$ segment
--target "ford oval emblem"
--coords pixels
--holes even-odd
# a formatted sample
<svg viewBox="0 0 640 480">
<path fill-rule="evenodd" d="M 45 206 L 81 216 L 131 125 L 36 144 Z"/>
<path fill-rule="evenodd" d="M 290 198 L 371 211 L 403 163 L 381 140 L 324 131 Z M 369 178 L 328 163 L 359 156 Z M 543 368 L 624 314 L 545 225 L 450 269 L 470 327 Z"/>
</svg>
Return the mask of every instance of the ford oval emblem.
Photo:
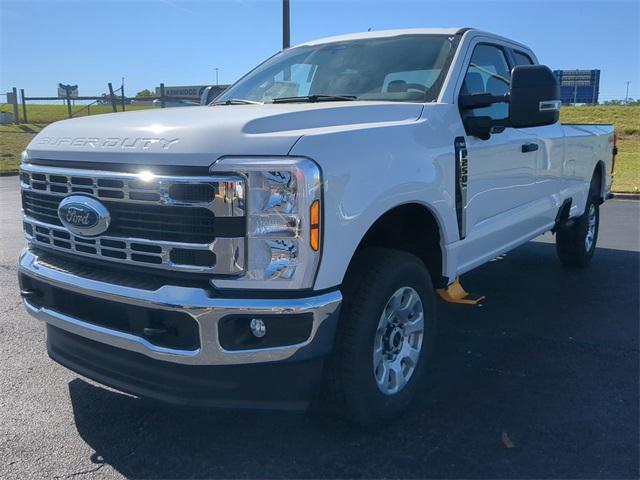
<svg viewBox="0 0 640 480">
<path fill-rule="evenodd" d="M 107 209 L 102 203 L 95 199 L 87 196 L 79 195 L 71 195 L 63 199 L 60 203 L 58 209 L 58 216 L 65 227 L 72 233 L 81 236 L 95 236 L 105 232 L 108 228 L 110 223 L 110 215 Z"/>
</svg>

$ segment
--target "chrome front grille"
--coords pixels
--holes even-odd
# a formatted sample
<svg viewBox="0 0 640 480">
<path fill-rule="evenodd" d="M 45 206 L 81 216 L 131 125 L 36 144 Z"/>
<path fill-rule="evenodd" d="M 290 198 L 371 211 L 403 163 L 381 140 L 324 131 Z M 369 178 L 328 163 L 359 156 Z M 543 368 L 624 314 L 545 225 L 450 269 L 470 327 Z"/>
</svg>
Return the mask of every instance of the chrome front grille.
<svg viewBox="0 0 640 480">
<path fill-rule="evenodd" d="M 123 237 L 139 237 L 153 240 L 176 241 L 188 243 L 208 243 L 214 240 L 214 235 L 227 237 L 244 236 L 244 217 L 227 217 L 218 222 L 220 228 L 215 229 L 215 216 L 212 211 L 202 207 L 191 207 L 168 205 L 145 205 L 123 202 L 101 201 L 110 212 L 111 220 L 109 235 Z M 28 190 L 23 190 L 22 195 L 23 211 L 30 217 L 43 222 L 59 226 L 63 226 L 57 213 L 60 202 L 64 197 Z"/>
<path fill-rule="evenodd" d="M 193 176 L 174 176 L 154 175 L 147 171 L 136 174 L 105 171 L 80 170 L 25 164 L 21 165 L 21 181 L 23 189 L 64 197 L 71 193 L 86 194 L 102 200 L 127 203 L 170 205 L 196 207 L 200 206 L 211 210 L 217 217 L 244 216 L 244 178 L 232 175 L 211 177 Z"/>
<path fill-rule="evenodd" d="M 22 166 L 21 177 L 24 228 L 27 240 L 40 247 L 69 252 L 79 256 L 143 266 L 183 271 L 230 275 L 243 273 L 245 265 L 245 251 L 244 180 L 238 176 L 194 177 L 154 176 L 148 173 L 139 174 L 75 170 L 26 164 Z M 96 237 L 79 236 L 66 229 L 58 216 L 58 206 L 64 197 L 72 194 L 90 196 L 99 200 L 109 211 L 111 221 L 106 232 Z"/>
</svg>

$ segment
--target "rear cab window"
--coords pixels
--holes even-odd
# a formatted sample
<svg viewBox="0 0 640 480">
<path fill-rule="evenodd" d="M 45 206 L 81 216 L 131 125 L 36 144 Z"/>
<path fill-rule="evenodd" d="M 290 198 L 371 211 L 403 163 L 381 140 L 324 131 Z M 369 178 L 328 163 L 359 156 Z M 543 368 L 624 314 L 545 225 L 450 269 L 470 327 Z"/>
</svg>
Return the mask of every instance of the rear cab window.
<svg viewBox="0 0 640 480">
<path fill-rule="evenodd" d="M 515 50 L 512 51 L 512 52 L 515 65 L 513 66 L 529 65 L 533 65 L 534 63 L 529 55 L 523 52 Z"/>
</svg>

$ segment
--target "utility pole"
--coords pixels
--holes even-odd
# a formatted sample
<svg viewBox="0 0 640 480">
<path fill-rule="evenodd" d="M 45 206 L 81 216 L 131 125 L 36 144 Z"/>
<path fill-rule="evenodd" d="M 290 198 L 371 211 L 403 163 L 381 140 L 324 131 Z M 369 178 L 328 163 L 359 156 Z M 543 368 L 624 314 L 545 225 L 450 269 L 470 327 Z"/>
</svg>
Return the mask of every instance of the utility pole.
<svg viewBox="0 0 640 480">
<path fill-rule="evenodd" d="M 220 68 L 216 67 L 213 69 L 215 70 L 216 86 L 220 85 L 219 84 L 218 77 L 218 73 L 219 69 Z"/>
<path fill-rule="evenodd" d="M 283 50 L 290 48 L 290 15 L 289 0 L 283 0 Z"/>
<path fill-rule="evenodd" d="M 626 81 L 626 91 L 625 100 L 625 104 L 628 104 L 628 97 L 629 87 L 630 81 Z"/>
</svg>

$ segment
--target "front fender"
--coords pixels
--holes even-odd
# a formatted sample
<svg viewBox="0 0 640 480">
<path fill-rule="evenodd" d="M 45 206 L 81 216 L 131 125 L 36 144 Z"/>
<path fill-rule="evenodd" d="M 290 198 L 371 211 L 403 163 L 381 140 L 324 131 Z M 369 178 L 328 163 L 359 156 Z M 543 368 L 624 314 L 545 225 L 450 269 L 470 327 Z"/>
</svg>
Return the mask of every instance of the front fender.
<svg viewBox="0 0 640 480">
<path fill-rule="evenodd" d="M 341 284 L 349 264 L 361 240 L 376 220 L 394 207 L 410 203 L 420 204 L 430 209 L 439 223 L 442 242 L 447 244 L 457 239 L 457 222 L 455 217 L 454 168 L 453 141 L 448 142 L 444 135 L 428 135 L 432 129 L 426 121 L 418 120 L 336 132 L 330 132 L 304 136 L 295 144 L 291 155 L 312 157 L 322 168 L 324 213 L 322 258 L 314 287 L 319 290 L 336 286 Z"/>
</svg>

